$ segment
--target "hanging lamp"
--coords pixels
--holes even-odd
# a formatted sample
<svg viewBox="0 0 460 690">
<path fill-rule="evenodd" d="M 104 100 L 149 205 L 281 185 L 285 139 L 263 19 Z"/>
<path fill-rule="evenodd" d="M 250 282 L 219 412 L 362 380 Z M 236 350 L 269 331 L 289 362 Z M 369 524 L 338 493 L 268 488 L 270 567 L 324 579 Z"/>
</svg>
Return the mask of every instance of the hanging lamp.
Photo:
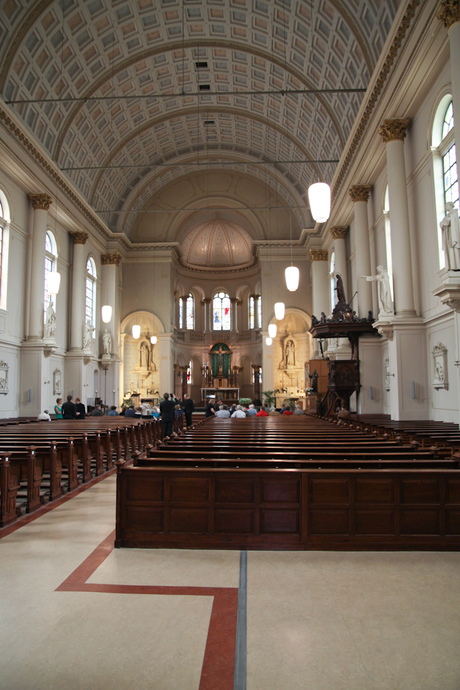
<svg viewBox="0 0 460 690">
<path fill-rule="evenodd" d="M 265 341 L 267 346 L 271 346 L 273 341 L 271 337 L 267 337 Z"/>
<path fill-rule="evenodd" d="M 268 333 L 270 338 L 275 338 L 277 333 L 277 325 L 275 324 L 269 324 L 268 329 Z"/>
<path fill-rule="evenodd" d="M 112 307 L 109 305 L 103 305 L 101 310 L 101 314 L 103 323 L 109 323 L 112 317 Z"/>
<path fill-rule="evenodd" d="M 157 336 L 151 336 L 150 341 L 152 345 L 155 345 L 157 342 Z"/>
<path fill-rule="evenodd" d="M 132 328 L 132 335 L 134 339 L 138 339 L 139 338 L 141 333 L 141 329 L 140 325 L 133 325 Z"/>
<path fill-rule="evenodd" d="M 284 318 L 285 312 L 285 306 L 284 302 L 276 302 L 274 306 L 275 317 L 277 320 L 281 320 Z"/>
</svg>

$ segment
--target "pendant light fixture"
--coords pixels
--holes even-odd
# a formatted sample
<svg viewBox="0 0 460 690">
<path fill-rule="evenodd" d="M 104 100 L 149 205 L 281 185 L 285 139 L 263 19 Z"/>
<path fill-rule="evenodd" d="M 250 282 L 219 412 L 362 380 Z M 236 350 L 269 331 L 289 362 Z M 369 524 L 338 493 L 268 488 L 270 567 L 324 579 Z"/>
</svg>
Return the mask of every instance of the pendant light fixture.
<svg viewBox="0 0 460 690">
<path fill-rule="evenodd" d="M 133 325 L 132 328 L 132 335 L 134 339 L 139 339 L 141 332 L 141 326 L 139 325 Z"/>
<path fill-rule="evenodd" d="M 61 277 L 60 273 L 55 271 L 50 271 L 47 276 L 48 286 L 48 293 L 51 295 L 57 295 L 59 291 L 60 287 L 60 283 Z"/>
<path fill-rule="evenodd" d="M 314 93 L 314 125 L 316 144 L 316 164 L 318 177 L 318 181 L 310 186 L 308 190 L 308 197 L 310 206 L 310 210 L 314 220 L 319 223 L 323 223 L 327 221 L 330 215 L 331 205 L 331 194 L 329 185 L 319 181 L 319 169 L 318 164 L 319 154 L 317 121 L 316 114 L 317 104 L 316 93 Z M 314 50 L 313 11 L 313 0 L 311 0 L 310 6 L 311 8 L 311 20 L 310 35 L 312 36 L 311 51 L 311 59 L 313 74 L 315 69 L 314 62 Z"/>
<path fill-rule="evenodd" d="M 157 336 L 151 336 L 150 341 L 152 345 L 155 345 L 157 342 Z"/>
<path fill-rule="evenodd" d="M 290 228 L 290 245 L 291 261 L 291 265 L 285 269 L 285 276 L 286 286 L 289 291 L 297 291 L 299 284 L 299 269 L 293 265 L 292 252 L 292 236 L 291 213 L 291 207 L 290 210 L 290 216 L 289 220 Z"/>
<path fill-rule="evenodd" d="M 102 314 L 102 319 L 103 323 L 109 323 L 112 317 L 112 307 L 109 305 L 103 305 L 101 310 Z"/>
<path fill-rule="evenodd" d="M 285 306 L 284 302 L 278 302 L 274 304 L 275 317 L 278 321 L 284 319 L 285 311 Z"/>
<path fill-rule="evenodd" d="M 266 337 L 266 340 L 265 341 L 267 346 L 271 346 L 273 341 L 271 337 Z"/>
<path fill-rule="evenodd" d="M 272 339 L 276 337 L 277 331 L 277 325 L 275 324 L 269 324 L 268 329 L 268 333 L 270 338 Z"/>
</svg>

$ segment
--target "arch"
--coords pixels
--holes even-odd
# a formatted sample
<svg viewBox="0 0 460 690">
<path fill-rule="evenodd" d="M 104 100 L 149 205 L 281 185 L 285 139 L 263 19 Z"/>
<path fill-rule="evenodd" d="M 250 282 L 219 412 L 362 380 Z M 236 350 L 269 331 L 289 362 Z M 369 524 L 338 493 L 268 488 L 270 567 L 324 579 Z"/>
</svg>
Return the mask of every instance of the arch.
<svg viewBox="0 0 460 690">
<path fill-rule="evenodd" d="M 141 334 L 149 331 L 153 334 L 158 333 L 165 333 L 165 329 L 162 322 L 154 313 L 142 310 L 138 310 L 130 313 L 122 319 L 120 326 L 120 334 L 131 335 L 131 330 L 133 325 L 137 324 L 141 326 Z"/>
</svg>

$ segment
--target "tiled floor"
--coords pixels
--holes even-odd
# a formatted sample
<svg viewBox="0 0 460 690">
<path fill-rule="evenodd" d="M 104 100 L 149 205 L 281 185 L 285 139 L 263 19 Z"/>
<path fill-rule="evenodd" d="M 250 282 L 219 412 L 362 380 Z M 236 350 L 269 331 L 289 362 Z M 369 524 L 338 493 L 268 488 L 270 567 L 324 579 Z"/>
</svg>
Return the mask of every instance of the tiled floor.
<svg viewBox="0 0 460 690">
<path fill-rule="evenodd" d="M 241 554 L 221 551 L 113 550 L 115 476 L 103 480 L 0 540 L 0 686 L 2 690 L 104 689 L 169 690 L 241 690 L 245 687 L 241 667 L 234 686 L 236 619 Z M 297 690 L 460 690 L 460 553 L 387 553 L 249 552 L 247 572 L 247 690 Z"/>
</svg>

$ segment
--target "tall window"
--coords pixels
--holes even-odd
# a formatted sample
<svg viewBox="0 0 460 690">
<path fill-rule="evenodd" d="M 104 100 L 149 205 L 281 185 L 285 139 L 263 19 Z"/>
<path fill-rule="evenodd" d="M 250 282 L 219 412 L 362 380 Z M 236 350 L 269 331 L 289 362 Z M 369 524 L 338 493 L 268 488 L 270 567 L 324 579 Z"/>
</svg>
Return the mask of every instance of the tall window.
<svg viewBox="0 0 460 690">
<path fill-rule="evenodd" d="M 190 292 L 186 299 L 186 330 L 194 330 L 194 298 Z"/>
<path fill-rule="evenodd" d="M 192 361 L 190 361 L 187 370 L 187 384 L 191 384 L 192 382 Z"/>
<path fill-rule="evenodd" d="M 52 304 L 54 311 L 56 311 L 56 295 L 49 295 L 49 287 L 50 273 L 56 271 L 57 251 L 57 247 L 55 237 L 51 231 L 47 231 L 45 238 L 45 268 L 44 291 L 44 324 L 46 321 L 46 310 L 50 303 Z"/>
<path fill-rule="evenodd" d="M 387 260 L 387 270 L 390 282 L 391 294 L 392 301 L 394 300 L 393 289 L 393 275 L 392 262 L 391 239 L 390 213 L 389 198 L 389 191 L 387 186 L 385 194 L 385 201 L 383 213 L 384 216 L 385 230 L 386 256 Z"/>
<path fill-rule="evenodd" d="M 96 309 L 96 280 L 97 276 L 95 260 L 89 256 L 86 266 L 86 279 L 85 283 L 86 287 L 85 316 L 85 322 L 90 324 L 94 329 L 96 325 L 95 321 Z"/>
<path fill-rule="evenodd" d="M 335 252 L 332 250 L 330 260 L 330 269 L 329 273 L 330 277 L 330 288 L 331 308 L 332 312 L 336 304 L 335 281 Z"/>
<path fill-rule="evenodd" d="M 249 316 L 248 314 L 249 320 L 249 329 L 254 329 L 255 327 L 255 299 L 253 295 L 252 294 L 249 298 Z"/>
<path fill-rule="evenodd" d="M 262 299 L 261 295 L 259 295 L 257 301 L 257 312 L 258 328 L 261 329 L 262 327 Z"/>
<path fill-rule="evenodd" d="M 231 305 L 229 295 L 223 292 L 218 292 L 213 299 L 213 330 L 230 330 L 231 326 L 231 321 L 230 310 Z"/>
<path fill-rule="evenodd" d="M 179 297 L 179 302 L 178 306 L 179 312 L 179 329 L 183 329 L 183 322 L 184 306 L 183 301 L 184 303 L 183 297 Z"/>
<path fill-rule="evenodd" d="M 2 273 L 3 248 L 3 230 L 5 222 L 5 216 L 1 199 L 0 200 L 0 299 L 1 297 Z"/>
<path fill-rule="evenodd" d="M 6 196 L 0 188 L 0 308 L 6 309 L 6 302 L 8 267 L 9 223 L 11 219 L 9 203 Z"/>
<path fill-rule="evenodd" d="M 433 123 L 432 138 L 432 147 L 436 209 L 439 264 L 442 270 L 446 265 L 446 258 L 444 252 L 442 231 L 440 225 L 446 214 L 446 204 L 451 201 L 458 209 L 459 203 L 459 188 L 454 128 L 454 118 L 452 96 L 447 93 L 441 100 L 436 111 Z"/>
</svg>

